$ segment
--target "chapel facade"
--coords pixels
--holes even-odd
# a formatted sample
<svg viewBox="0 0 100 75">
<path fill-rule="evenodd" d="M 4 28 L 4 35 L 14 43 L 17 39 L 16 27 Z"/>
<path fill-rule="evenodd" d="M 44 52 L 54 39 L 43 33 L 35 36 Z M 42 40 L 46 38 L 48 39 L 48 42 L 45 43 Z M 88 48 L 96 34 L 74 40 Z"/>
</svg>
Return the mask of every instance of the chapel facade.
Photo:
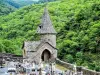
<svg viewBox="0 0 100 75">
<path fill-rule="evenodd" d="M 46 7 L 45 6 L 44 12 L 42 18 L 41 24 L 38 26 L 37 31 L 36 33 L 40 35 L 40 37 L 41 37 L 39 41 L 25 41 L 23 44 L 23 59 L 24 57 L 23 62 L 27 61 L 32 62 L 36 61 L 34 62 L 38 63 L 42 61 L 47 62 L 53 62 L 57 57 L 56 41 L 56 36 L 57 32 L 55 30 L 53 26 L 50 18 L 49 13 Z"/>
</svg>

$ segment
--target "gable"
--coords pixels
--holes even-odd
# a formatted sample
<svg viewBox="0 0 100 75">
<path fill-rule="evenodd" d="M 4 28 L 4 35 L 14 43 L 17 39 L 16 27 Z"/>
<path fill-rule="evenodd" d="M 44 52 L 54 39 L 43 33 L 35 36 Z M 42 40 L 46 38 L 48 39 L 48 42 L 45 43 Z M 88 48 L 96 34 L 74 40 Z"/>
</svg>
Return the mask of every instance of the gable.
<svg viewBox="0 0 100 75">
<path fill-rule="evenodd" d="M 54 47 L 48 42 L 41 42 L 36 48 L 36 50 L 39 50 L 41 48 L 50 48 L 54 50 L 56 50 L 58 49 Z"/>
</svg>

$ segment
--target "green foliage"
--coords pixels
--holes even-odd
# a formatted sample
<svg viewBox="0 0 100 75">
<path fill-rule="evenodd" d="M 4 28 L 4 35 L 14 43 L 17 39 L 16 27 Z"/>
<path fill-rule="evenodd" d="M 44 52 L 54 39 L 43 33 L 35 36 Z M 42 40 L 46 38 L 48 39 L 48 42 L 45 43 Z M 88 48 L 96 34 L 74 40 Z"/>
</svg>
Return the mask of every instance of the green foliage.
<svg viewBox="0 0 100 75">
<path fill-rule="evenodd" d="M 14 11 L 16 9 L 14 7 L 6 3 L 5 0 L 1 0 L 0 3 L 0 17 L 1 15 L 5 15 L 9 14 L 9 13 Z"/>
<path fill-rule="evenodd" d="M 59 1 L 59 0 L 57 1 L 48 3 L 48 9 L 50 13 L 51 19 L 55 28 L 58 33 L 57 35 L 57 39 L 58 57 L 61 59 L 69 62 L 72 63 L 76 62 L 77 65 L 82 65 L 92 69 L 94 68 L 95 70 L 99 71 L 100 63 L 100 41 L 100 9 L 100 1 L 98 0 L 66 0 L 68 1 L 63 0 Z M 2 51 L 14 53 L 19 54 L 21 53 L 23 41 L 29 40 L 33 41 L 34 40 L 38 40 L 39 38 L 37 34 L 36 33 L 37 26 L 40 24 L 40 21 L 43 11 L 44 4 L 34 4 L 36 5 L 27 6 L 16 11 L 6 16 L 0 16 L 0 39 L 5 41 L 0 42 L 0 49 L 1 53 Z M 5 44 L 8 43 L 10 44 Z"/>
<path fill-rule="evenodd" d="M 72 63 L 74 62 L 74 59 L 72 55 L 66 55 L 67 62 Z"/>
<path fill-rule="evenodd" d="M 39 0 L 38 3 L 43 3 L 48 2 L 55 1 L 57 0 Z"/>
<path fill-rule="evenodd" d="M 96 66 L 95 70 L 99 72 L 100 72 L 100 67 L 98 66 Z"/>
<path fill-rule="evenodd" d="M 36 3 L 39 3 L 37 1 L 33 0 L 8 0 L 9 2 L 13 4 L 16 3 L 15 6 L 16 4 L 17 8 L 25 6 Z"/>
<path fill-rule="evenodd" d="M 37 4 L 38 2 L 30 0 L 24 0 L 26 1 L 22 0 L 0 0 L 0 16 L 7 15 L 12 12 L 13 12 L 17 9 L 21 7 L 33 4 Z"/>
<path fill-rule="evenodd" d="M 17 52 L 20 56 L 21 52 L 20 54 L 21 50 L 20 52 L 21 49 L 16 45 L 15 44 L 13 41 L 9 40 L 0 40 L 0 52 L 12 53 L 16 53 Z"/>
<path fill-rule="evenodd" d="M 77 52 L 76 54 L 76 58 L 81 58 L 82 60 L 83 54 L 82 52 Z"/>
<path fill-rule="evenodd" d="M 0 41 L 0 52 L 3 52 L 4 50 L 4 46 Z"/>
<path fill-rule="evenodd" d="M 84 57 L 82 52 L 77 52 L 76 55 L 76 61 L 77 65 L 81 66 L 80 65 L 84 62 Z"/>
</svg>

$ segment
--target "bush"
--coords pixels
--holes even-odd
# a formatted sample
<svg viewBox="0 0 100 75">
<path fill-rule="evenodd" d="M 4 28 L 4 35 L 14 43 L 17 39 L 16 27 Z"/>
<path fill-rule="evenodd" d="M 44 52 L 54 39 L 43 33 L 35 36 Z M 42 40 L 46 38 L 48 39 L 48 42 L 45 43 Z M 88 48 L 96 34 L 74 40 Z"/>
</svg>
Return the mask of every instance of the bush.
<svg viewBox="0 0 100 75">
<path fill-rule="evenodd" d="M 96 66 L 95 70 L 99 72 L 100 72 L 100 66 Z"/>
<path fill-rule="evenodd" d="M 74 60 L 73 56 L 69 54 L 69 55 L 66 56 L 66 58 L 67 62 L 72 63 L 74 62 Z"/>
<path fill-rule="evenodd" d="M 76 58 L 81 58 L 82 60 L 83 54 L 82 52 L 77 52 L 76 54 Z"/>
</svg>

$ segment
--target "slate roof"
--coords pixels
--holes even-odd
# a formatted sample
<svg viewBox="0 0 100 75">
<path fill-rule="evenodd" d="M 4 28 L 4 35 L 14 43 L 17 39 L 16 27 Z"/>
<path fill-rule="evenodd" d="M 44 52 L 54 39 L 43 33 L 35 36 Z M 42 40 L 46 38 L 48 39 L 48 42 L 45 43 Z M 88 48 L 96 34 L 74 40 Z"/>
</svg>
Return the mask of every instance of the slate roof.
<svg viewBox="0 0 100 75">
<path fill-rule="evenodd" d="M 40 24 L 37 30 L 37 33 L 42 34 L 46 34 L 49 33 L 47 34 L 51 33 L 56 34 L 57 33 L 54 28 L 50 19 L 49 13 L 46 7 L 45 7 L 42 19 L 41 26 Z"/>
<path fill-rule="evenodd" d="M 28 42 L 24 42 L 24 49 L 27 51 L 36 51 L 36 47 L 40 44 L 40 41 L 26 41 Z"/>
</svg>

